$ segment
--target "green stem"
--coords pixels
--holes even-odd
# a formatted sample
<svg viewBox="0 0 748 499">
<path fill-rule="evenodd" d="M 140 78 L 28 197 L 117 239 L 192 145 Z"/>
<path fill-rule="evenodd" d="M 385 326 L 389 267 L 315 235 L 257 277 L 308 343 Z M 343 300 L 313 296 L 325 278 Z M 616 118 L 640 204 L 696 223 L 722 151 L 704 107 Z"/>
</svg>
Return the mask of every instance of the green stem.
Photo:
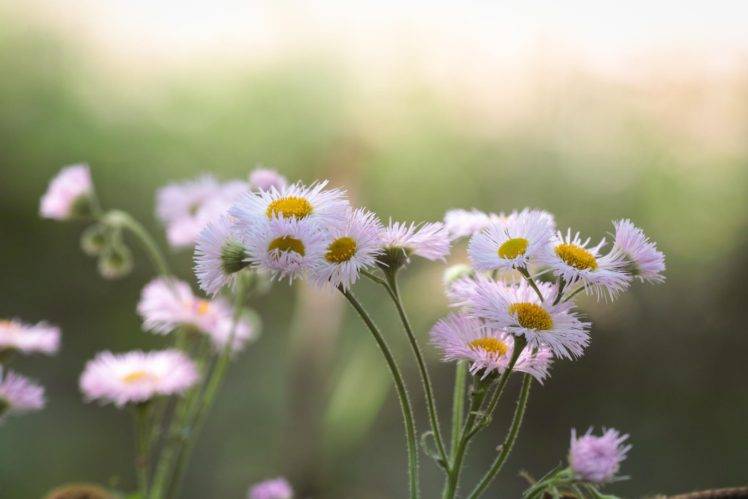
<svg viewBox="0 0 748 499">
<path fill-rule="evenodd" d="M 584 290 L 584 286 L 580 284 L 580 286 L 567 296 L 563 299 L 563 302 L 567 302 L 570 300 L 579 293 Z"/>
<path fill-rule="evenodd" d="M 148 498 L 148 483 L 149 459 L 149 448 L 150 434 L 148 426 L 148 416 L 149 408 L 147 403 L 137 405 L 134 409 L 135 428 L 136 450 L 135 467 L 139 493 L 141 497 Z"/>
<path fill-rule="evenodd" d="M 381 333 L 366 311 L 351 292 L 338 288 L 357 312 L 373 336 L 385 358 L 394 381 L 404 419 L 406 434 L 408 461 L 410 498 L 416 499 L 420 496 L 418 474 L 418 458 L 416 446 L 416 432 L 412 408 L 401 373 L 389 348 Z"/>
<path fill-rule="evenodd" d="M 541 303 L 545 301 L 545 299 L 542 293 L 539 289 L 533 278 L 531 277 L 527 268 L 521 268 L 516 269 L 524 276 L 528 283 L 536 293 L 540 299 Z"/>
<path fill-rule="evenodd" d="M 481 495 L 501 469 L 508 458 L 519 433 L 522 424 L 533 379 L 530 374 L 525 374 L 523 378 L 523 383 L 509 431 L 501 447 L 501 451 L 490 468 L 483 477 L 475 488 L 468 497 L 468 499 L 475 499 Z"/>
<path fill-rule="evenodd" d="M 562 297 L 564 289 L 566 285 L 566 281 L 561 277 L 559 277 L 558 282 L 557 294 L 553 303 L 554 306 L 558 304 L 560 301 Z"/>
<path fill-rule="evenodd" d="M 454 459 L 454 455 L 459 441 L 460 433 L 460 429 L 462 425 L 464 416 L 465 387 L 467 375 L 467 361 L 458 361 L 456 365 L 454 390 L 453 394 L 452 419 L 450 449 L 450 462 Z"/>
<path fill-rule="evenodd" d="M 406 333 L 413 353 L 416 359 L 424 391 L 427 404 L 427 411 L 441 461 L 442 466 L 446 467 L 448 462 L 447 454 L 444 445 L 435 402 L 433 388 L 424 359 L 401 300 L 398 285 L 396 272 L 385 272 L 387 282 L 386 287 L 390 296 L 396 307 L 401 321 Z"/>
<path fill-rule="evenodd" d="M 468 411 L 467 417 L 460 433 L 460 438 L 454 453 L 454 457 L 449 466 L 447 479 L 443 493 L 443 499 L 453 499 L 456 493 L 461 471 L 463 461 L 469 440 L 468 435 L 472 430 L 487 393 L 487 389 L 488 385 L 482 380 L 475 378 L 474 382 L 471 388 L 470 395 L 471 402 Z"/>
<path fill-rule="evenodd" d="M 148 255 L 157 273 L 165 277 L 171 275 L 171 272 L 164 256 L 153 238 L 148 232 L 143 225 L 127 213 L 120 210 L 111 210 L 102 217 L 103 222 L 111 226 L 124 228 L 130 231 L 141 244 L 143 248 Z"/>
</svg>

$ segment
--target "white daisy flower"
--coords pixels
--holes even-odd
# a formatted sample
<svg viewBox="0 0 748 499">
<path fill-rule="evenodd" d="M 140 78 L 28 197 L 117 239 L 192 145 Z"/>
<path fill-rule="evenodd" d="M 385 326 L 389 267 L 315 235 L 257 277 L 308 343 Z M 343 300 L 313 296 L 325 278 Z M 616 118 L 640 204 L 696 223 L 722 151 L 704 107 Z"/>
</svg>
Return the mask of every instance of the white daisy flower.
<svg viewBox="0 0 748 499">
<path fill-rule="evenodd" d="M 195 272 L 201 288 L 207 293 L 215 295 L 227 284 L 233 285 L 239 272 L 248 265 L 248 256 L 247 251 L 234 230 L 231 218 L 224 214 L 203 229 L 197 240 L 195 252 Z"/>
<path fill-rule="evenodd" d="M 506 370 L 512 358 L 515 342 L 514 336 L 485 326 L 481 321 L 463 314 L 456 313 L 448 316 L 438 322 L 432 329 L 430 334 L 432 343 L 442 351 L 444 361 L 466 360 L 471 362 L 470 371 L 473 375 L 480 373 L 485 377 L 494 371 L 500 375 Z M 512 370 L 530 374 L 541 383 L 547 376 L 552 360 L 552 355 L 549 349 L 542 347 L 534 352 L 529 348 L 525 348 L 520 354 Z"/>
<path fill-rule="evenodd" d="M 40 216 L 57 220 L 68 220 L 77 216 L 85 216 L 91 214 L 91 198 L 93 194 L 93 185 L 89 167 L 85 164 L 76 164 L 64 168 L 53 178 L 40 202 Z"/>
<path fill-rule="evenodd" d="M 45 404 L 45 399 L 44 388 L 40 385 L 25 377 L 8 370 L 3 376 L 0 368 L 0 423 L 7 414 L 20 414 L 39 410 L 43 408 Z"/>
<path fill-rule="evenodd" d="M 381 236 L 384 250 L 389 254 L 388 259 L 399 253 L 405 260 L 412 255 L 419 256 L 432 261 L 439 260 L 443 261 L 450 251 L 450 237 L 443 223 L 439 222 L 422 224 L 394 222 L 390 221 L 387 227 L 383 229 Z"/>
<path fill-rule="evenodd" d="M 642 230 L 635 226 L 629 219 L 614 221 L 615 235 L 614 247 L 619 249 L 623 254 L 628 264 L 626 270 L 642 282 L 659 283 L 664 282 L 665 278 L 662 274 L 665 269 L 665 258 L 663 253 L 657 250 L 656 244 L 647 237 Z"/>
<path fill-rule="evenodd" d="M 294 218 L 273 217 L 256 225 L 246 237 L 246 246 L 250 262 L 261 270 L 267 271 L 274 278 L 283 279 L 288 277 L 289 283 L 309 270 L 322 258 L 326 251 L 325 236 L 316 224 L 309 220 L 303 219 L 298 220 Z"/>
<path fill-rule="evenodd" d="M 187 283 L 173 279 L 156 278 L 144 287 L 137 308 L 139 314 L 143 320 L 143 329 L 160 334 L 167 334 L 181 327 L 188 328 L 209 336 L 215 348 L 220 351 L 225 345 L 234 322 L 234 312 L 230 304 L 223 298 L 208 300 L 196 297 Z M 242 318 L 237 325 L 234 334 L 234 343 L 232 347 L 235 351 L 243 348 L 246 342 L 255 336 L 254 328 L 248 320 Z"/>
<path fill-rule="evenodd" d="M 574 305 L 570 302 L 551 305 L 556 292 L 556 287 L 545 283 L 537 283 L 544 298 L 542 302 L 532 288 L 524 280 L 518 284 L 507 284 L 482 279 L 475 281 L 475 288 L 464 303 L 469 315 L 484 321 L 490 327 L 505 330 L 513 335 L 524 336 L 530 348 L 539 348 L 546 346 L 557 356 L 566 358 L 579 357 L 588 343 L 588 331 L 590 324 L 580 321 L 572 309 Z"/>
<path fill-rule="evenodd" d="M 6 351 L 19 351 L 26 354 L 39 352 L 50 355 L 58 351 L 60 343 L 60 329 L 45 322 L 41 322 L 36 324 L 26 324 L 17 319 L 10 320 L 0 320 L 0 352 Z"/>
<path fill-rule="evenodd" d="M 114 354 L 110 352 L 101 352 L 93 359 L 87 363 L 80 379 L 80 389 L 88 401 L 97 400 L 103 404 L 112 403 L 119 408 L 129 403 L 142 403 L 158 396 L 169 396 L 183 393 L 194 385 L 199 379 L 198 369 L 193 361 L 186 355 L 176 349 L 151 352 L 133 351 L 122 354 Z"/>
<path fill-rule="evenodd" d="M 255 190 L 266 191 L 274 188 L 280 191 L 285 188 L 287 184 L 287 180 L 284 176 L 279 174 L 276 170 L 263 168 L 256 168 L 249 174 L 249 181 L 251 188 Z"/>
<path fill-rule="evenodd" d="M 377 256 L 381 251 L 381 242 L 380 237 L 382 225 L 374 213 L 359 208 L 351 213 L 346 223 L 329 227 L 325 234 L 325 240 L 326 248 L 323 256 L 313 267 L 313 278 L 319 286 L 329 284 L 335 287 L 341 286 L 347 290 L 358 278 L 361 270 L 375 265 Z"/>
<path fill-rule="evenodd" d="M 469 237 L 481 231 L 491 223 L 491 218 L 485 213 L 476 209 L 467 210 L 463 209 L 454 209 L 446 212 L 444 219 L 445 226 L 452 240 L 455 240 L 464 237 Z"/>
<path fill-rule="evenodd" d="M 579 233 L 572 235 L 570 228 L 564 236 L 559 230 L 544 255 L 538 259 L 553 269 L 554 275 L 562 278 L 568 286 L 578 283 L 583 286 L 586 293 L 594 293 L 598 299 L 608 297 L 613 299 L 621 292 L 627 288 L 631 280 L 631 276 L 625 272 L 628 264 L 622 251 L 614 246 L 609 254 L 601 256 L 601 249 L 606 243 L 604 238 L 595 247 L 588 247 L 590 239 L 582 240 Z"/>
<path fill-rule="evenodd" d="M 552 228 L 549 224 L 547 217 L 539 211 L 523 211 L 514 216 L 508 218 L 505 223 L 492 223 L 469 240 L 468 253 L 474 268 L 483 271 L 520 269 L 527 268 L 531 260 L 542 254 L 545 250 L 553 234 Z"/>
<path fill-rule="evenodd" d="M 276 218 L 297 221 L 313 222 L 322 225 L 344 222 L 348 214 L 349 206 L 344 191 L 337 189 L 325 189 L 329 181 L 325 180 L 308 186 L 298 183 L 278 189 L 272 185 L 267 191 L 254 191 L 242 197 L 232 209 L 229 214 L 237 220 L 237 227 L 241 230 L 247 232 L 254 231 L 257 226 Z"/>
</svg>

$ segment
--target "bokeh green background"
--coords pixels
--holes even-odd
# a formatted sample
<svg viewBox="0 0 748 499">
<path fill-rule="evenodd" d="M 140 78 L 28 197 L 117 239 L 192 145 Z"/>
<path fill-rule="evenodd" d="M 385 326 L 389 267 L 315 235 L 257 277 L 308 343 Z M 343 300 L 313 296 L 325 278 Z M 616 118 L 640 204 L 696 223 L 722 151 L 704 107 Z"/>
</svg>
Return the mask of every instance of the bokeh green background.
<svg viewBox="0 0 748 499">
<path fill-rule="evenodd" d="M 0 425 L 0 498 L 37 498 L 56 484 L 84 480 L 127 488 L 133 485 L 131 426 L 126 413 L 83 403 L 76 383 L 84 362 L 99 351 L 159 347 L 165 340 L 142 332 L 134 309 L 141 288 L 154 274 L 139 249 L 134 274 L 118 282 L 103 281 L 77 244 L 82 226 L 38 219 L 38 199 L 52 175 L 64 164 L 89 161 L 102 204 L 130 211 L 165 241 L 154 216 L 154 191 L 165 183 L 210 171 L 224 179 L 244 177 L 257 162 L 274 166 L 294 181 L 327 178 L 385 219 L 437 220 L 451 207 L 473 207 L 495 211 L 534 206 L 554 212 L 559 223 L 598 238 L 611 230 L 610 220 L 628 216 L 645 229 L 667 255 L 667 282 L 661 286 L 638 285 L 611 305 L 582 300 L 582 307 L 594 324 L 591 347 L 579 362 L 557 362 L 547 383 L 532 394 L 526 424 L 515 452 L 489 497 L 517 497 L 523 485 L 520 469 L 538 475 L 565 458 L 570 428 L 607 425 L 630 433 L 634 447 L 622 471 L 633 478 L 609 489 L 624 497 L 739 484 L 748 478 L 748 376 L 745 307 L 748 272 L 748 147 L 748 72 L 729 73 L 723 80 L 691 79 L 662 70 L 670 79 L 637 86 L 577 70 L 567 79 L 552 79 L 552 69 L 537 69 L 541 83 L 528 92 L 521 116 L 507 126 L 479 123 L 461 108 L 459 99 L 445 99 L 411 74 L 403 74 L 398 92 L 383 105 L 362 92 L 346 66 L 324 52 L 281 57 L 250 68 L 234 68 L 211 74 L 187 69 L 130 75 L 92 56 L 88 48 L 50 29 L 0 16 L 0 316 L 53 321 L 63 328 L 63 348 L 57 356 L 18 359 L 15 368 L 44 382 L 49 400 L 45 411 Z M 198 445 L 183 494 L 185 498 L 243 497 L 250 482 L 286 474 L 304 497 L 370 499 L 403 497 L 405 460 L 399 410 L 381 359 L 369 336 L 336 295 L 282 283 L 255 304 L 264 324 L 262 337 L 237 359 Z M 404 296 L 421 340 L 447 306 L 439 284 L 444 265 L 414 262 L 404 284 Z M 400 354 L 424 432 L 425 418 L 416 373 L 392 310 L 377 288 L 362 282 L 358 291 Z M 473 483 L 491 460 L 512 412 L 508 397 L 493 425 L 472 449 L 464 477 Z M 452 366 L 440 363 L 432 347 L 425 346 L 445 417 L 451 398 Z M 440 472 L 425 457 L 422 465 L 424 498 L 438 497 Z M 191 253 L 171 254 L 180 275 L 191 280 Z M 464 260 L 464 250 L 457 247 L 450 262 Z"/>
</svg>

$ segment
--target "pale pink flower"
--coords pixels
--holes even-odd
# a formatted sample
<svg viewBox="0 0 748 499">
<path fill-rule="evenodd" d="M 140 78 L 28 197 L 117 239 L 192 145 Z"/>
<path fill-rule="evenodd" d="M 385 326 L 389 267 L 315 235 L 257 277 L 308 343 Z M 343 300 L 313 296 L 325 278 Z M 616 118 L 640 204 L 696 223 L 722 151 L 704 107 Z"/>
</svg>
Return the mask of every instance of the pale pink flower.
<svg viewBox="0 0 748 499">
<path fill-rule="evenodd" d="M 25 353 L 33 353 L 38 352 L 48 354 L 53 354 L 58 351 L 60 343 L 60 329 L 45 322 L 41 322 L 36 324 L 26 324 L 17 319 L 10 320 L 0 320 L 0 351 L 5 350 L 16 350 Z"/>
<path fill-rule="evenodd" d="M 194 362 L 182 352 L 174 349 L 150 352 L 133 351 L 122 354 L 114 354 L 110 352 L 101 352 L 93 359 L 87 363 L 80 379 L 80 387 L 87 401 L 98 400 L 101 404 L 112 403 L 119 408 L 129 403 L 142 403 L 159 396 L 168 396 L 181 394 L 193 386 L 199 378 L 199 372 Z"/>
<path fill-rule="evenodd" d="M 622 435 L 615 429 L 603 429 L 603 433 L 600 437 L 592 435 L 592 427 L 585 434 L 577 438 L 576 430 L 572 429 L 569 456 L 569 464 L 576 478 L 589 482 L 600 484 L 613 480 L 620 468 L 620 464 L 626 457 L 628 452 L 633 446 L 624 444 L 630 435 Z"/>
<path fill-rule="evenodd" d="M 248 492 L 247 499 L 292 499 L 294 495 L 293 489 L 285 478 L 279 477 L 279 478 L 267 480 L 256 484 L 251 487 Z"/>
<path fill-rule="evenodd" d="M 52 180 L 46 192 L 41 199 L 40 206 L 40 213 L 42 217 L 58 220 L 67 220 L 76 216 L 89 214 L 90 208 L 90 198 L 93 192 L 93 185 L 88 165 L 81 164 L 64 167 Z"/>
<path fill-rule="evenodd" d="M 279 191 L 283 190 L 287 185 L 287 179 L 275 170 L 262 168 L 256 168 L 250 173 L 249 178 L 250 187 L 255 190 L 267 191 L 273 188 Z"/>
<path fill-rule="evenodd" d="M 382 232 L 381 238 L 383 247 L 386 251 L 401 250 L 407 257 L 414 255 L 430 260 L 444 260 L 449 253 L 451 241 L 448 233 L 443 223 L 439 222 L 433 223 L 426 223 L 418 225 L 413 223 L 409 224 L 391 221 Z"/>
<path fill-rule="evenodd" d="M 446 212 L 444 219 L 445 226 L 453 241 L 463 237 L 469 237 L 481 231 L 491 223 L 491 218 L 485 213 L 476 209 L 467 210 L 463 209 L 454 209 Z"/>
<path fill-rule="evenodd" d="M 25 377 L 17 374 L 11 371 L 7 371 L 2 377 L 0 384 L 0 422 L 6 414 L 18 414 L 40 410 L 45 406 L 45 401 L 44 388 L 36 383 Z"/>
<path fill-rule="evenodd" d="M 194 259 L 195 263 L 195 273 L 201 288 L 207 293 L 215 295 L 227 285 L 233 286 L 239 271 L 249 265 L 247 250 L 234 229 L 231 218 L 226 215 L 222 215 L 216 220 L 207 225 L 202 231 L 197 239 Z"/>
<path fill-rule="evenodd" d="M 615 238 L 614 247 L 620 250 L 628 263 L 627 270 L 636 278 L 643 282 L 658 283 L 664 282 L 665 278 L 662 274 L 665 270 L 665 258 L 663 253 L 657 250 L 657 245 L 647 237 L 642 230 L 637 227 L 628 219 L 613 222 L 615 229 Z"/>
</svg>

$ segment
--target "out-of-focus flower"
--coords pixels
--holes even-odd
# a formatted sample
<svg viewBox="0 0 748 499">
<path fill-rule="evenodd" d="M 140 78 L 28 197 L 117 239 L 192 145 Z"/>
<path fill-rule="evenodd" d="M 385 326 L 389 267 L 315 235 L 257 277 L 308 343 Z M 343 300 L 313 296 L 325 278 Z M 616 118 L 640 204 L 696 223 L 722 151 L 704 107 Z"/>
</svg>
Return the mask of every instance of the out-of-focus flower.
<svg viewBox="0 0 748 499">
<path fill-rule="evenodd" d="M 46 192 L 41 199 L 40 206 L 40 213 L 42 217 L 58 220 L 67 220 L 80 216 L 85 216 L 91 214 L 91 197 L 93 193 L 93 185 L 89 168 L 86 164 L 76 164 L 62 169 L 51 181 Z"/>
<path fill-rule="evenodd" d="M 326 249 L 324 234 L 313 220 L 278 217 L 273 218 L 257 223 L 246 237 L 246 244 L 249 260 L 261 270 L 268 271 L 274 278 L 281 279 L 287 278 L 291 281 L 309 271 L 324 256 Z"/>
<path fill-rule="evenodd" d="M 48 354 L 53 354 L 58 351 L 60 343 L 60 329 L 45 322 L 41 322 L 36 324 L 27 324 L 15 319 L 10 320 L 0 320 L 0 352 L 8 350 L 15 350 L 26 354 L 38 352 Z"/>
<path fill-rule="evenodd" d="M 600 256 L 600 250 L 605 244 L 605 239 L 601 240 L 597 246 L 589 247 L 590 239 L 583 241 L 578 233 L 572 235 L 570 228 L 565 236 L 561 232 L 557 233 L 548 248 L 547 252 L 538 259 L 553 269 L 554 275 L 561 277 L 568 285 L 579 282 L 584 286 L 586 292 L 593 292 L 599 300 L 600 296 L 614 298 L 628 287 L 632 277 L 624 271 L 628 264 L 621 249 L 614 246 L 611 252 L 604 256 Z"/>
<path fill-rule="evenodd" d="M 625 458 L 632 445 L 623 445 L 630 435 L 622 435 L 614 429 L 603 429 L 603 434 L 599 436 L 592 435 L 592 427 L 585 434 L 577 438 L 576 430 L 572 429 L 569 456 L 569 464 L 576 478 L 593 483 L 603 483 L 613 480 L 620 468 L 620 464 Z"/>
<path fill-rule="evenodd" d="M 287 179 L 275 170 L 262 168 L 256 168 L 250 173 L 249 178 L 250 187 L 254 190 L 267 191 L 273 188 L 279 191 L 283 190 L 287 185 Z"/>
<path fill-rule="evenodd" d="M 537 283 L 543 297 L 542 302 L 534 290 L 524 281 L 517 284 L 507 284 L 486 279 L 476 279 L 472 289 L 464 293 L 465 301 L 458 304 L 465 306 L 469 315 L 484 321 L 487 326 L 506 331 L 514 335 L 525 337 L 529 346 L 536 349 L 546 346 L 557 356 L 566 358 L 579 357 L 588 343 L 588 332 L 589 324 L 579 320 L 573 311 L 573 304 L 569 302 L 550 305 L 556 293 L 556 287 L 545 283 Z"/>
<path fill-rule="evenodd" d="M 157 214 L 159 218 L 166 227 L 167 238 L 173 247 L 183 247 L 192 245 L 203 228 L 209 223 L 225 213 L 238 198 L 249 190 L 248 184 L 240 181 L 232 181 L 221 185 L 213 176 L 205 175 L 196 179 L 184 182 L 171 184 L 160 189 L 157 194 Z"/>
<path fill-rule="evenodd" d="M 388 225 L 382 232 L 382 244 L 386 254 L 387 265 L 400 254 L 405 260 L 412 255 L 419 256 L 429 260 L 444 260 L 450 251 L 450 237 L 443 223 L 439 222 L 421 224 L 394 222 L 390 221 Z"/>
<path fill-rule="evenodd" d="M 248 492 L 247 499 L 292 499 L 294 495 L 293 489 L 285 478 L 281 477 L 264 481 L 251 486 Z"/>
<path fill-rule="evenodd" d="M 665 269 L 665 258 L 663 253 L 657 250 L 656 244 L 647 237 L 642 230 L 637 227 L 628 219 L 624 219 L 613 222 L 615 229 L 615 238 L 614 247 L 619 249 L 623 254 L 628 264 L 626 270 L 633 276 L 643 282 L 658 283 L 664 282 L 665 278 L 662 274 Z"/>
<path fill-rule="evenodd" d="M 234 328 L 232 349 L 236 351 L 242 348 L 255 334 L 254 328 L 248 320 L 241 318 L 234 324 L 234 313 L 229 303 L 222 298 L 207 300 L 195 296 L 187 283 L 173 279 L 157 278 L 146 285 L 141 294 L 137 309 L 143 320 L 144 329 L 161 334 L 167 334 L 180 327 L 191 328 L 199 332 L 209 335 L 214 346 L 218 349 L 222 349 L 231 335 L 232 328 Z"/>
<path fill-rule="evenodd" d="M 485 271 L 527 268 L 532 259 L 545 252 L 553 233 L 552 227 L 549 223 L 546 215 L 542 212 L 526 210 L 510 218 L 504 223 L 492 223 L 471 238 L 468 249 L 471 262 L 476 269 Z"/>
<path fill-rule="evenodd" d="M 45 404 L 44 388 L 36 383 L 25 377 L 17 374 L 11 371 L 7 371 L 2 377 L 0 384 L 0 422 L 6 414 L 19 414 L 39 410 L 43 408 Z"/>
<path fill-rule="evenodd" d="M 363 209 L 358 209 L 351 212 L 349 218 L 345 223 L 329 227 L 325 234 L 326 249 L 322 257 L 315 264 L 313 270 L 313 279 L 320 285 L 330 284 L 335 287 L 340 286 L 347 290 L 358 278 L 361 270 L 375 265 L 377 256 L 381 251 L 380 233 L 383 227 L 375 214 Z"/>
<path fill-rule="evenodd" d="M 475 375 L 481 373 L 484 378 L 492 372 L 501 373 L 507 369 L 512 356 L 515 343 L 514 337 L 510 334 L 486 327 L 481 321 L 463 314 L 451 314 L 435 324 L 430 334 L 432 343 L 441 350 L 444 361 L 466 360 L 471 363 L 470 372 Z M 512 370 L 530 374 L 540 382 L 548 375 L 548 370 L 552 361 L 552 354 L 547 348 L 541 347 L 534 354 L 531 349 L 526 348 L 521 352 Z"/>
<path fill-rule="evenodd" d="M 445 227 L 453 241 L 463 237 L 469 237 L 481 231 L 491 223 L 491 218 L 485 213 L 476 209 L 467 210 L 463 209 L 454 209 L 446 212 L 444 219 Z"/>
<path fill-rule="evenodd" d="M 110 352 L 100 352 L 95 358 L 88 362 L 80 379 L 80 388 L 88 401 L 97 400 L 103 404 L 112 403 L 118 407 L 131 403 L 141 403 L 158 396 L 167 396 L 181 394 L 194 385 L 199 378 L 197 367 L 189 357 L 176 350 L 152 351 L 151 352 L 133 351 L 122 354 L 114 354 Z"/>
<path fill-rule="evenodd" d="M 234 283 L 238 272 L 249 265 L 247 251 L 232 228 L 232 222 L 229 216 L 223 215 L 203 229 L 197 240 L 195 254 L 195 271 L 201 288 L 207 293 L 215 295 L 225 286 Z"/>
<path fill-rule="evenodd" d="M 266 191 L 255 191 L 241 198 L 230 211 L 231 216 L 235 217 L 238 229 L 247 233 L 257 231 L 259 226 L 278 218 L 289 221 L 315 223 L 321 226 L 344 222 L 348 216 L 349 206 L 344 191 L 337 189 L 325 189 L 329 181 L 324 180 L 308 186 L 298 183 L 286 186 L 279 190 L 273 187 Z"/>
</svg>

